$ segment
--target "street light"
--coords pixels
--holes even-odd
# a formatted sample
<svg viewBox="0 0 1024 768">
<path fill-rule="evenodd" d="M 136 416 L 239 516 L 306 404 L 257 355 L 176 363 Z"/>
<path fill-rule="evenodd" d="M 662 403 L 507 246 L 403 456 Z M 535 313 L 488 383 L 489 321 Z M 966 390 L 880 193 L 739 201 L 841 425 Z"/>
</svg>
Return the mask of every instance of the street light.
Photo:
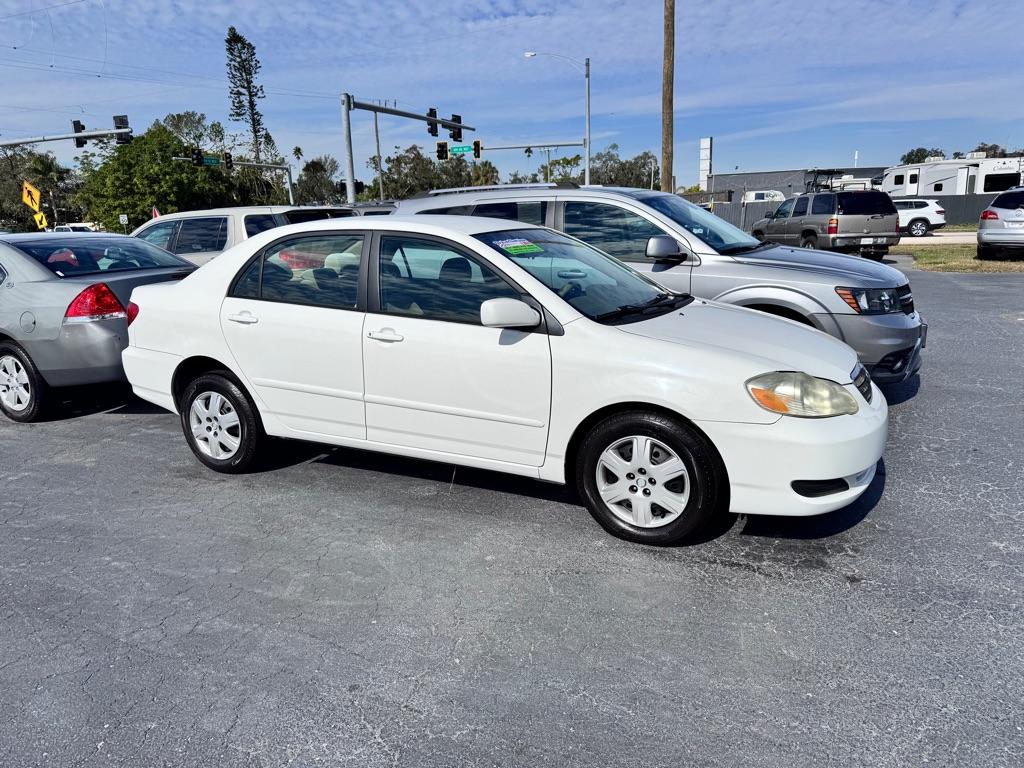
<svg viewBox="0 0 1024 768">
<path fill-rule="evenodd" d="M 585 107 L 585 135 L 584 139 L 585 151 L 584 184 L 590 185 L 590 157 L 591 153 L 590 128 L 591 117 L 590 98 L 590 57 L 585 58 L 583 62 L 557 53 L 528 51 L 524 53 L 524 58 L 534 58 L 538 56 L 545 56 L 562 59 L 568 62 L 576 68 L 584 73 L 586 90 Z"/>
</svg>

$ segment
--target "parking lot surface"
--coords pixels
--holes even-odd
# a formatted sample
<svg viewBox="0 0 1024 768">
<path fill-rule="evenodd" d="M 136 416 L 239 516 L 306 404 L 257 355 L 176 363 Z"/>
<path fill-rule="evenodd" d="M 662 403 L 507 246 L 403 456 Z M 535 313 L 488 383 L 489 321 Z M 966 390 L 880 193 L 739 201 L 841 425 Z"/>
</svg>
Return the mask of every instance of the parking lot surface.
<svg viewBox="0 0 1024 768">
<path fill-rule="evenodd" d="M 892 427 L 883 467 L 864 499 L 824 518 L 730 518 L 705 542 L 673 549 L 651 549 L 609 538 L 561 487 L 448 466 L 290 443 L 279 443 L 276 466 L 260 474 L 227 478 L 202 469 L 186 448 L 175 417 L 134 400 L 119 408 L 92 393 L 67 407 L 62 418 L 31 426 L 0 423 L 0 766 L 552 765 L 849 766 L 1018 766 L 1024 763 L 1024 471 L 1024 276 L 911 273 L 915 297 L 931 326 L 923 376 L 888 391 Z"/>
</svg>

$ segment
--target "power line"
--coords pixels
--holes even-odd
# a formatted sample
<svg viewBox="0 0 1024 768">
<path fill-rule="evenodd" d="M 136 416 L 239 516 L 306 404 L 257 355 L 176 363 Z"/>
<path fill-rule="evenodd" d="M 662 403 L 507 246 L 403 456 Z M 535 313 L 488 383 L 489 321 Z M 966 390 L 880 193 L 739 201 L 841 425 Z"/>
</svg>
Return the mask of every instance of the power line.
<svg viewBox="0 0 1024 768">
<path fill-rule="evenodd" d="M 54 9 L 61 8 L 86 2 L 86 0 L 68 0 L 70 1 L 57 4 L 35 8 L 29 10 L 3 16 L 0 16 L 0 20 L 4 20 L 18 17 L 20 16 L 31 15 Z"/>
</svg>

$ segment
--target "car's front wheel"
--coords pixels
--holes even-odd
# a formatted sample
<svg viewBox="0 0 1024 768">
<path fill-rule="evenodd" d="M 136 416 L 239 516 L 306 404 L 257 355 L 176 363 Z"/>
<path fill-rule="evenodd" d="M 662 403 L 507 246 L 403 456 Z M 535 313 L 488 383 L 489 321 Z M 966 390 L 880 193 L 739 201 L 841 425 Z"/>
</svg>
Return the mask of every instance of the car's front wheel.
<svg viewBox="0 0 1024 768">
<path fill-rule="evenodd" d="M 707 525 L 719 510 L 727 496 L 727 482 L 720 458 L 705 438 L 680 420 L 649 411 L 632 411 L 613 416 L 595 426 L 581 444 L 576 469 L 577 487 L 590 513 L 609 532 L 618 537 L 645 544 L 668 545 L 680 543 Z"/>
<path fill-rule="evenodd" d="M 11 342 L 0 343 L 0 407 L 7 417 L 15 421 L 25 423 L 34 421 L 42 416 L 45 398 L 45 385 L 31 358 L 19 345 Z"/>
<path fill-rule="evenodd" d="M 179 403 L 181 423 L 186 440 L 196 457 L 208 467 L 222 473 L 240 473 L 249 469 L 257 457 L 265 436 L 255 408 L 248 397 L 230 377 L 220 373 L 208 373 L 199 376 L 188 384 Z"/>
</svg>

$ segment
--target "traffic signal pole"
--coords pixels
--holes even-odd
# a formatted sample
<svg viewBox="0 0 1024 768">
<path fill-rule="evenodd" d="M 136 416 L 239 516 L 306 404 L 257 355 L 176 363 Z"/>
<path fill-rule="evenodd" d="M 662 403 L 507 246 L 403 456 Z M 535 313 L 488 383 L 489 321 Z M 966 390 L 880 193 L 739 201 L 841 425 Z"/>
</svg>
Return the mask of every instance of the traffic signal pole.
<svg viewBox="0 0 1024 768">
<path fill-rule="evenodd" d="M 287 185 L 289 204 L 294 206 L 293 179 L 291 166 L 287 164 L 278 164 L 260 163 L 232 160 L 232 165 L 238 167 L 251 167 L 269 170 L 285 171 L 287 178 Z M 178 161 L 186 161 L 194 164 L 194 157 L 188 157 L 174 156 L 171 160 Z M 221 165 L 219 156 L 214 164 L 211 160 L 212 165 Z"/>
<path fill-rule="evenodd" d="M 430 124 L 440 126 L 453 131 L 476 131 L 473 127 L 466 125 L 459 119 L 451 120 L 407 111 L 366 102 L 357 101 L 350 94 L 344 93 L 340 96 L 344 136 L 344 146 L 346 157 L 346 189 L 347 199 L 350 204 L 355 204 L 355 186 L 354 158 L 352 145 L 351 110 L 360 110 L 420 121 Z"/>
<path fill-rule="evenodd" d="M 105 129 L 63 134 L 58 134 L 46 136 L 41 136 L 23 139 L 0 141 L 0 147 L 9 147 L 63 140 L 74 139 L 82 139 L 97 138 L 120 135 L 121 134 L 132 134 L 133 129 L 129 128 L 122 129 Z"/>
</svg>

